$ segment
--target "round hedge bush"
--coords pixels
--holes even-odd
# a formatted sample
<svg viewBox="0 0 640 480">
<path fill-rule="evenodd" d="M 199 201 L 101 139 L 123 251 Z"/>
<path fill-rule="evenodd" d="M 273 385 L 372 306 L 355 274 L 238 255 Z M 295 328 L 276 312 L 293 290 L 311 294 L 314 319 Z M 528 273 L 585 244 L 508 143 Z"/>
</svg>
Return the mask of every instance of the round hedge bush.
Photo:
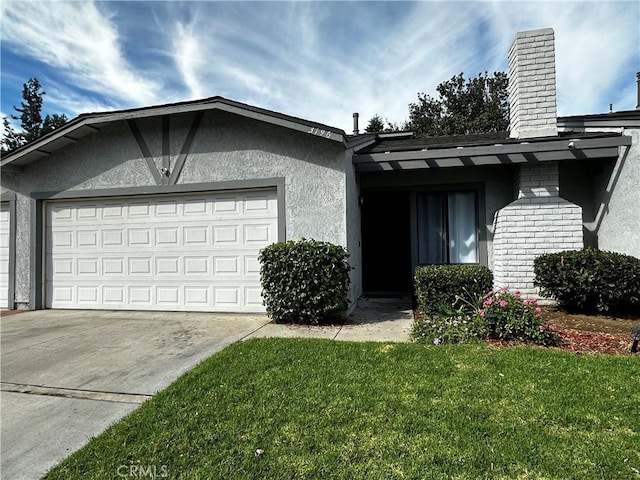
<svg viewBox="0 0 640 480">
<path fill-rule="evenodd" d="M 268 246 L 261 250 L 258 258 L 261 265 L 260 270 L 263 297 L 268 315 L 278 323 L 292 323 L 313 324 L 328 323 L 336 319 L 348 307 L 349 272 L 351 268 L 348 262 L 348 253 L 343 247 L 326 242 L 304 239 L 297 241 L 278 242 Z"/>
<path fill-rule="evenodd" d="M 628 255 L 591 248 L 580 250 L 573 250 L 541 255 L 534 260 L 535 285 L 540 287 L 540 295 L 547 298 L 555 298 L 561 307 L 571 311 L 590 313 L 611 313 L 624 314 L 640 312 L 640 259 Z"/>
</svg>

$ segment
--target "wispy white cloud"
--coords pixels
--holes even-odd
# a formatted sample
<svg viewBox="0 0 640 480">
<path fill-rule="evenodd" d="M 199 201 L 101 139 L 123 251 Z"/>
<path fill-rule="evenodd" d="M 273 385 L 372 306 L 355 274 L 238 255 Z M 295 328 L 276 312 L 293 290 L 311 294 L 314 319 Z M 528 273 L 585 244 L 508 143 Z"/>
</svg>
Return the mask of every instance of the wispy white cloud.
<svg viewBox="0 0 640 480">
<path fill-rule="evenodd" d="M 401 124 L 408 116 L 408 103 L 416 101 L 418 91 L 434 95 L 437 84 L 462 71 L 469 77 L 484 71 L 506 70 L 508 48 L 517 31 L 553 26 L 556 33 L 559 114 L 563 115 L 606 111 L 610 102 L 616 109 L 635 108 L 635 71 L 639 62 L 640 5 L 636 2 L 149 2 L 79 2 L 33 3 L 4 1 L 2 7 L 2 42 L 26 57 L 52 66 L 64 80 L 61 84 L 46 85 L 47 99 L 78 113 L 82 109 L 122 108 L 218 95 L 351 130 L 351 112 L 359 111 L 363 128 L 374 113 Z"/>
<path fill-rule="evenodd" d="M 616 110 L 631 109 L 635 107 L 633 96 L 635 91 L 633 73 L 640 63 L 640 5 L 636 2 L 612 1 L 608 2 L 528 2 L 516 3 L 494 2 L 486 5 L 487 18 L 495 44 L 508 48 L 517 31 L 549 27 L 555 30 L 557 91 L 558 114 L 563 115 L 607 112 L 609 103 L 613 103 Z M 507 68 L 505 55 L 502 68 Z"/>
<path fill-rule="evenodd" d="M 9 2 L 2 2 L 2 42 L 14 51 L 55 68 L 75 86 L 90 92 L 105 94 L 121 102 L 133 105 L 142 105 L 155 102 L 161 85 L 156 81 L 147 78 L 128 63 L 122 52 L 121 39 L 113 19 L 92 2 Z"/>
<path fill-rule="evenodd" d="M 393 6 L 378 4 L 333 4 L 313 3 L 225 5 L 224 15 L 220 15 L 220 5 L 215 4 L 199 5 L 198 15 L 192 15 L 188 25 L 179 22 L 171 29 L 177 39 L 172 50 L 174 61 L 192 96 L 222 95 L 349 129 L 352 111 L 359 111 L 364 119 L 379 113 L 394 122 L 401 122 L 407 118 L 408 102 L 415 101 L 418 91 L 433 91 L 438 83 L 463 70 L 473 55 L 467 45 L 473 44 L 473 15 L 462 14 L 455 5 L 421 3 Z M 442 25 L 456 23 L 459 28 L 443 31 Z M 391 22 L 385 14 L 384 9 L 391 9 L 394 17 Z"/>
</svg>

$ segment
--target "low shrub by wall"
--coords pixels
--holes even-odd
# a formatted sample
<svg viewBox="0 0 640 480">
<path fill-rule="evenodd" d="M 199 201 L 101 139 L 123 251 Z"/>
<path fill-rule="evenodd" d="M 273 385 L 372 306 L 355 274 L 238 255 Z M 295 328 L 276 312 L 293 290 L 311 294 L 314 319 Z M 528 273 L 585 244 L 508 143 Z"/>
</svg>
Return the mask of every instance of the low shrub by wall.
<svg viewBox="0 0 640 480">
<path fill-rule="evenodd" d="M 414 278 L 414 285 L 417 309 L 427 313 L 437 310 L 441 305 L 452 306 L 456 303 L 457 296 L 462 296 L 470 298 L 480 298 L 493 287 L 493 275 L 487 267 L 475 265 L 429 265 L 416 267 Z"/>
<path fill-rule="evenodd" d="M 640 259 L 627 255 L 590 248 L 541 255 L 534 260 L 535 285 L 540 287 L 540 295 L 547 298 L 555 298 L 560 306 L 568 310 L 589 313 L 632 313 L 640 310 Z"/>
<path fill-rule="evenodd" d="M 288 322 L 308 324 L 327 323 L 337 318 L 348 306 L 349 272 L 351 268 L 348 262 L 348 253 L 343 247 L 326 242 L 303 239 L 298 241 L 278 242 L 262 249 L 259 256 L 261 280 L 264 302 L 268 315 L 277 322 Z"/>
</svg>

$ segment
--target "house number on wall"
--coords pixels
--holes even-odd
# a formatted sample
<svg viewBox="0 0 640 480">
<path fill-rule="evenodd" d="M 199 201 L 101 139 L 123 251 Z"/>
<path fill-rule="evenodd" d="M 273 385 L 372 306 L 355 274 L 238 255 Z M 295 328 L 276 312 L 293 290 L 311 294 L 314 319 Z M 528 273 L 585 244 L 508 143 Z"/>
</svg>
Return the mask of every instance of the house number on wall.
<svg viewBox="0 0 640 480">
<path fill-rule="evenodd" d="M 317 127 L 311 127 L 308 133 L 314 135 L 321 136 L 326 138 L 330 138 L 331 132 L 327 130 L 321 129 L 315 128 Z"/>
</svg>

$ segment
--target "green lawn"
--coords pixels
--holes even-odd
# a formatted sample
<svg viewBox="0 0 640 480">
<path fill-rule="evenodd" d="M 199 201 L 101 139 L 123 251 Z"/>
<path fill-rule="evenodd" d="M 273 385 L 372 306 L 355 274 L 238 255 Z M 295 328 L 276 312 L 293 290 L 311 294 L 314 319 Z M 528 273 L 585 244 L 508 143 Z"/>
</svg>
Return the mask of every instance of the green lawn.
<svg viewBox="0 0 640 480">
<path fill-rule="evenodd" d="M 50 472 L 45 478 L 130 478 L 170 478 L 199 479 L 341 479 L 542 479 L 640 479 L 640 358 L 627 356 L 582 355 L 540 348 L 497 348 L 484 345 L 428 346 L 405 344 L 354 343 L 300 339 L 263 339 L 234 344 L 203 363 Z"/>
</svg>

